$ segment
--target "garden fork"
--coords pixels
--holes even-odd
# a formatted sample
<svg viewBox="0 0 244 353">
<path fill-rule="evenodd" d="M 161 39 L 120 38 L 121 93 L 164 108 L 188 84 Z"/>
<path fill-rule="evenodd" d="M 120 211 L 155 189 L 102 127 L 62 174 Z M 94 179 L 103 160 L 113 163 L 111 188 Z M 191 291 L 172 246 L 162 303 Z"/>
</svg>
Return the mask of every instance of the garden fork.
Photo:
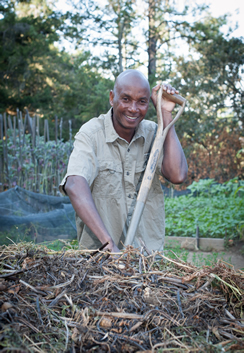
<svg viewBox="0 0 244 353">
<path fill-rule="evenodd" d="M 176 94 L 172 95 L 167 93 L 168 92 L 163 91 L 163 85 L 162 83 L 157 96 L 157 116 L 158 126 L 156 135 L 151 151 L 148 163 L 145 171 L 140 189 L 137 198 L 135 207 L 129 227 L 124 244 L 125 246 L 130 245 L 133 243 L 136 231 L 142 215 L 147 198 L 152 182 L 155 172 L 157 164 L 163 148 L 164 142 L 168 132 L 172 125 L 174 125 L 179 118 L 183 112 L 186 104 L 186 99 Z M 179 104 L 181 106 L 177 114 L 170 124 L 164 129 L 163 124 L 163 120 L 161 108 L 162 96 L 163 96 L 169 100 Z"/>
</svg>

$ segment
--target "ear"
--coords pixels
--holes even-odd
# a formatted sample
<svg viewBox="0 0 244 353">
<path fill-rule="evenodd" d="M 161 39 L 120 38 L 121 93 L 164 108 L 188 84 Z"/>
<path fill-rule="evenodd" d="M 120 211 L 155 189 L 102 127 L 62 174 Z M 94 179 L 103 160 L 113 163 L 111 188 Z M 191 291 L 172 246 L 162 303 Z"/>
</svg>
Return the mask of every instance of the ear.
<svg viewBox="0 0 244 353">
<path fill-rule="evenodd" d="M 111 89 L 109 97 L 110 104 L 113 108 L 113 105 L 114 93 Z"/>
</svg>

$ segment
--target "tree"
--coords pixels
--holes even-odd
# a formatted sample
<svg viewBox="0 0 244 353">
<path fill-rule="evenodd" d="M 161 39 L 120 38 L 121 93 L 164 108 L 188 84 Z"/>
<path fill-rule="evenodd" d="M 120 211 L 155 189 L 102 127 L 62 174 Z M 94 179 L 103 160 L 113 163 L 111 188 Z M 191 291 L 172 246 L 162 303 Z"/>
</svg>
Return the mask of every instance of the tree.
<svg viewBox="0 0 244 353">
<path fill-rule="evenodd" d="M 225 22 L 223 18 L 215 19 L 209 18 L 203 23 L 196 23 L 194 39 L 189 41 L 192 55 L 185 57 L 182 56 L 178 58 L 177 69 L 178 75 L 171 75 L 183 94 L 188 96 L 189 104 L 184 120 L 181 120 L 182 131 L 195 141 L 203 139 L 205 135 L 215 129 L 215 122 L 218 120 L 219 130 L 222 130 L 226 125 L 231 129 L 235 127 L 243 129 L 244 104 L 243 99 L 244 95 L 242 83 L 243 79 L 242 75 L 244 62 L 244 43 L 242 38 L 230 38 L 224 36 L 220 31 L 220 27 Z"/>
<path fill-rule="evenodd" d="M 10 110 L 17 107 L 22 108 L 40 100 L 48 104 L 49 100 L 49 90 L 46 84 L 43 75 L 43 68 L 38 65 L 38 59 L 51 51 L 50 45 L 58 40 L 57 30 L 62 22 L 59 16 L 55 14 L 50 10 L 47 16 L 37 17 L 31 16 L 19 18 L 12 3 L 6 1 L 5 5 L 0 9 L 2 17 L 0 23 L 0 92 L 4 99 L 1 104 L 1 109 L 8 107 Z M 38 75 L 38 81 L 35 86 L 33 81 Z"/>
<path fill-rule="evenodd" d="M 88 41 L 94 46 L 99 46 L 102 52 L 100 58 L 96 57 L 97 64 L 100 63 L 101 68 L 112 72 L 115 77 L 125 69 L 134 66 L 138 59 L 136 58 L 138 42 L 132 35 L 132 30 L 136 23 L 137 19 L 135 5 L 135 0 L 109 0 L 102 6 L 96 7 L 93 13 L 89 12 L 90 18 L 93 22 L 89 26 L 91 34 Z"/>
<path fill-rule="evenodd" d="M 236 38 L 225 35 L 220 30 L 222 25 L 226 23 L 226 17 L 216 18 L 208 16 L 204 21 L 196 22 L 192 30 L 194 35 L 189 38 L 189 55 L 179 57 L 176 61 L 177 65 L 175 73 L 171 72 L 171 79 L 175 86 L 179 87 L 181 94 L 187 98 L 188 102 L 185 112 L 177 124 L 177 130 L 183 142 L 189 162 L 189 175 L 195 178 L 211 176 L 220 182 L 241 174 L 241 162 L 237 152 L 241 149 L 240 138 L 243 133 L 244 98 L 243 85 L 244 43 L 242 38 Z"/>
<path fill-rule="evenodd" d="M 26 107 L 31 113 L 37 112 L 42 115 L 52 112 L 52 116 L 58 113 L 66 113 L 69 99 L 67 91 L 70 91 L 70 77 L 73 70 L 72 63 L 72 57 L 64 52 L 60 52 L 53 44 L 59 40 L 61 33 L 72 38 L 74 34 L 73 25 L 66 25 L 65 21 L 69 18 L 73 18 L 73 14 L 67 14 L 63 15 L 49 8 L 46 1 L 42 1 L 33 0 L 35 5 L 35 16 L 30 9 L 33 4 L 31 1 L 12 2 L 7 0 L 0 6 L 0 13 L 2 17 L 0 20 L 0 94 L 3 98 L 0 102 L 0 111 L 6 110 L 10 113 L 15 112 L 17 108 L 23 111 Z M 87 54 L 80 56 L 81 71 L 84 73 L 83 65 L 81 62 L 87 61 Z M 86 74 L 84 74 L 79 82 L 80 86 L 85 79 Z M 83 97 L 86 97 L 87 93 L 83 91 Z M 72 76 L 75 82 L 76 77 Z"/>
<path fill-rule="evenodd" d="M 148 20 L 148 29 L 144 33 L 147 39 L 148 63 L 148 73 L 149 81 L 153 83 L 157 75 L 162 76 L 163 79 L 168 74 L 171 67 L 173 48 L 179 40 L 191 36 L 191 29 L 192 25 L 186 20 L 186 15 L 191 16 L 196 14 L 205 10 L 206 6 L 198 6 L 192 9 L 187 6 L 184 6 L 183 10 L 179 11 L 176 8 L 173 1 L 165 0 L 147 0 L 148 8 L 147 12 Z M 163 71 L 159 64 L 159 60 L 163 61 Z"/>
</svg>

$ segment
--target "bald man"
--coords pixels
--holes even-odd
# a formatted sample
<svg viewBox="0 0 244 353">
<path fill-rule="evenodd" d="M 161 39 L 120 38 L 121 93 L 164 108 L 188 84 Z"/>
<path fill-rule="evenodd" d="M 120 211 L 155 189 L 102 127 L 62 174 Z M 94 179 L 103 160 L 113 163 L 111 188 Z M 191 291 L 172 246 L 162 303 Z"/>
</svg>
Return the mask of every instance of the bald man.
<svg viewBox="0 0 244 353">
<path fill-rule="evenodd" d="M 69 161 L 67 173 L 60 186 L 60 190 L 68 195 L 76 213 L 77 234 L 80 248 L 95 249 L 108 242 L 107 248 L 116 253 L 122 248 L 131 218 L 137 194 L 139 182 L 144 172 L 157 127 L 156 123 L 144 119 L 149 107 L 150 97 L 155 107 L 156 107 L 158 85 L 153 88 L 151 95 L 148 81 L 142 73 L 136 70 L 126 70 L 118 76 L 109 98 L 111 107 L 108 113 L 92 119 L 83 125 L 75 137 L 74 148 Z M 169 131 L 164 146 L 164 154 L 163 163 L 157 168 L 139 226 L 136 234 L 134 246 L 139 246 L 138 237 L 142 238 L 150 250 L 162 250 L 164 243 L 164 200 L 159 175 L 163 175 L 166 179 L 175 184 L 183 183 L 187 175 L 187 162 L 173 125 Z M 171 113 L 174 108 L 174 103 L 162 98 L 162 113 L 165 127 L 172 121 Z M 171 94 L 179 92 L 169 85 L 165 85 L 164 90 Z"/>
</svg>

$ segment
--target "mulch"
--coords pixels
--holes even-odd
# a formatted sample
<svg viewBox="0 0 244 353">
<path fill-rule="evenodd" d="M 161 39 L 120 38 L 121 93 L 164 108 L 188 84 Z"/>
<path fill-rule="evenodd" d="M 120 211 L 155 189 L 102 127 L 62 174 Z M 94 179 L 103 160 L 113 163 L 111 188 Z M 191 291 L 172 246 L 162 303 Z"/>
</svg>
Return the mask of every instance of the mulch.
<svg viewBox="0 0 244 353">
<path fill-rule="evenodd" d="M 0 352 L 126 352 L 244 352 L 244 272 L 240 270 L 236 271 L 231 265 L 220 261 L 214 266 L 195 267 L 178 259 L 172 259 L 164 256 L 162 252 L 147 253 L 145 248 L 138 249 L 128 246 L 119 257 L 111 257 L 109 253 L 101 251 L 92 252 L 68 249 L 61 252 L 52 251 L 42 246 L 29 243 L 22 243 L 0 247 Z"/>
</svg>

